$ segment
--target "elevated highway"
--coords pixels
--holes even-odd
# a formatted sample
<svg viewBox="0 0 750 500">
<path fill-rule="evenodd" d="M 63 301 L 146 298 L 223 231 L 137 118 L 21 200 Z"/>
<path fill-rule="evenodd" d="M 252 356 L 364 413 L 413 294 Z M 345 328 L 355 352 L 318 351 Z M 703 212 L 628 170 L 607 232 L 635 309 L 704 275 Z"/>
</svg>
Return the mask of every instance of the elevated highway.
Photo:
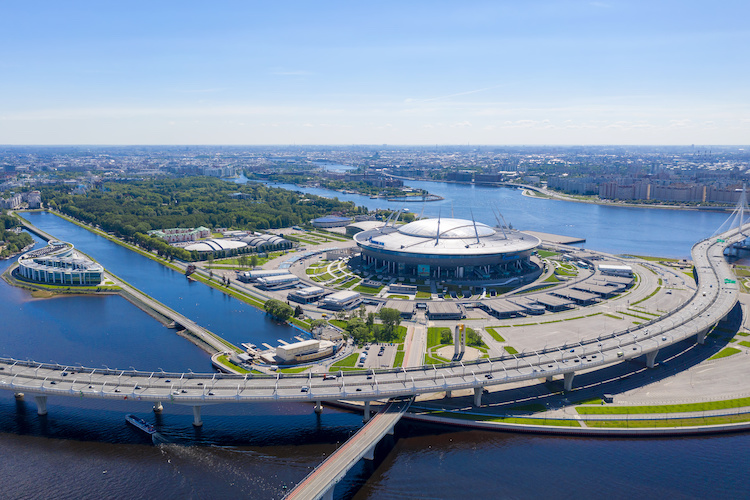
<svg viewBox="0 0 750 500">
<path fill-rule="evenodd" d="M 403 398 L 389 401 L 385 408 L 380 412 L 316 468 L 293 489 L 285 496 L 285 500 L 293 500 L 302 499 L 306 500 L 333 499 L 333 488 L 357 462 L 363 457 L 369 460 L 374 459 L 374 449 L 378 442 L 387 434 L 392 434 L 394 427 L 409 407 L 414 398 Z"/>
<path fill-rule="evenodd" d="M 194 425 L 201 425 L 200 408 L 205 404 L 304 401 L 315 402 L 337 400 L 370 401 L 425 393 L 474 389 L 474 404 L 480 406 L 483 387 L 539 378 L 563 377 L 565 389 L 571 390 L 575 372 L 592 369 L 644 355 L 648 366 L 653 366 L 659 349 L 694 336 L 701 344 L 709 330 L 730 312 L 738 300 L 739 288 L 723 253 L 725 248 L 745 238 L 736 228 L 718 236 L 698 242 L 692 250 L 698 281 L 697 290 L 688 302 L 665 315 L 623 331 L 602 334 L 598 338 L 537 351 L 470 362 L 361 372 L 339 373 L 335 379 L 312 374 L 238 375 L 151 372 L 129 370 L 108 370 L 37 363 L 12 359 L 0 359 L 0 389 L 31 394 L 36 398 L 39 412 L 46 413 L 46 397 L 51 396 L 84 397 L 149 401 L 158 403 L 165 401 L 194 407 Z"/>
</svg>

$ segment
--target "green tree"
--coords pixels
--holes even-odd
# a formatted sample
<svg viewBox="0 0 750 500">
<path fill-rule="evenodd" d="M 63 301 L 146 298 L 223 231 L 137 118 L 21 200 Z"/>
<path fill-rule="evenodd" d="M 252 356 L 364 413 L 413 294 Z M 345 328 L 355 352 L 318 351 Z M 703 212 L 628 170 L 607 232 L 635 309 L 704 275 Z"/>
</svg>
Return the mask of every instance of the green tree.
<svg viewBox="0 0 750 500">
<path fill-rule="evenodd" d="M 291 306 L 281 301 L 274 299 L 268 299 L 264 304 L 264 310 L 273 317 L 281 322 L 285 322 L 292 317 L 294 310 Z"/>
<path fill-rule="evenodd" d="M 471 346 L 482 347 L 485 345 L 480 335 L 476 331 L 471 328 L 466 328 L 466 344 Z"/>
<path fill-rule="evenodd" d="M 303 310 L 300 305 L 297 305 L 294 312 L 294 316 L 299 318 L 300 317 L 304 315 Z"/>
<path fill-rule="evenodd" d="M 257 255 L 253 254 L 250 258 L 250 264 L 253 268 L 257 266 L 259 260 Z"/>
<path fill-rule="evenodd" d="M 453 335 L 450 329 L 448 328 L 443 328 L 440 332 L 440 340 L 441 344 L 452 344 L 453 342 Z"/>
<path fill-rule="evenodd" d="M 378 315 L 383 325 L 382 340 L 389 341 L 394 339 L 396 335 L 396 328 L 400 325 L 401 319 L 400 313 L 397 309 L 389 308 L 382 308 Z"/>
</svg>

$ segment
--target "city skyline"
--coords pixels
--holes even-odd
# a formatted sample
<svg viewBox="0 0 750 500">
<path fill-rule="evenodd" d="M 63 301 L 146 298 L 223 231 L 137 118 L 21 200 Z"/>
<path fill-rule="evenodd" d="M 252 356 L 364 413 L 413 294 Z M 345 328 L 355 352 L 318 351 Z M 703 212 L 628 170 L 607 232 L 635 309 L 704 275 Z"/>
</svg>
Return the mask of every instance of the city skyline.
<svg viewBox="0 0 750 500">
<path fill-rule="evenodd" d="M 583 144 L 745 144 L 750 130 L 748 70 L 742 63 L 750 32 L 743 22 L 750 10 L 745 3 L 727 2 L 707 8 L 703 2 L 684 2 L 556 1 L 518 5 L 510 2 L 428 3 L 361 5 L 297 2 L 280 6 L 234 2 L 106 5 L 81 1 L 72 6 L 49 2 L 3 5 L 6 28 L 2 31 L 0 143 L 17 144 Z"/>
</svg>

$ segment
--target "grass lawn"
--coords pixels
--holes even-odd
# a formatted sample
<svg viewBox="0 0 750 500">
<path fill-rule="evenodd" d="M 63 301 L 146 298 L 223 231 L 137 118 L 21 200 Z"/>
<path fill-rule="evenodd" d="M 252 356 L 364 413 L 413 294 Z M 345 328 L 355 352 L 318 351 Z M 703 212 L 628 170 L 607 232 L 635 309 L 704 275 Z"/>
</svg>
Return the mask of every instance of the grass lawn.
<svg viewBox="0 0 750 500">
<path fill-rule="evenodd" d="M 398 350 L 395 356 L 393 367 L 395 368 L 397 367 L 401 367 L 403 363 L 405 352 L 402 350 Z"/>
<path fill-rule="evenodd" d="M 359 357 L 359 353 L 353 353 L 345 358 L 334 363 L 331 367 L 331 371 L 335 371 L 339 368 L 350 367 L 355 367 L 356 364 Z"/>
<path fill-rule="evenodd" d="M 290 373 L 288 374 L 300 373 L 309 369 L 311 367 L 307 366 L 303 366 L 299 367 L 281 368 L 280 368 L 276 371 L 283 373 Z"/>
<path fill-rule="evenodd" d="M 587 427 L 613 428 L 637 428 L 660 427 L 676 427 L 693 426 L 716 425 L 745 422 L 750 421 L 750 415 L 744 414 L 740 415 L 715 416 L 705 417 L 688 418 L 655 420 L 617 420 L 595 421 L 586 421 Z"/>
<path fill-rule="evenodd" d="M 505 342 L 504 338 L 495 331 L 494 327 L 486 327 L 485 329 L 495 341 L 500 342 Z"/>
<path fill-rule="evenodd" d="M 730 356 L 738 353 L 742 351 L 741 350 L 733 347 L 728 347 L 724 349 L 723 349 L 716 354 L 710 357 L 708 360 L 713 360 L 722 358 Z"/>
<path fill-rule="evenodd" d="M 236 372 L 244 374 L 247 373 L 251 373 L 251 371 L 244 368 L 236 365 L 230 362 L 227 355 L 219 355 L 216 359 L 219 363 L 227 367 Z"/>
<path fill-rule="evenodd" d="M 551 251 L 541 250 L 537 250 L 538 257 L 545 258 L 556 256 L 560 254 Z"/>
<path fill-rule="evenodd" d="M 517 354 L 518 352 L 516 349 L 510 346 L 504 346 L 505 351 L 512 355 Z"/>
<path fill-rule="evenodd" d="M 455 418 L 464 420 L 481 421 L 533 425 L 543 425 L 569 427 L 580 427 L 580 423 L 575 420 L 545 419 L 517 417 L 496 417 L 485 415 L 476 415 L 460 413 L 446 412 L 439 411 L 431 413 L 431 415 L 448 418 Z"/>
<path fill-rule="evenodd" d="M 416 294 L 415 298 L 418 299 L 430 299 L 431 297 L 431 293 L 428 292 L 418 291 Z"/>
<path fill-rule="evenodd" d="M 377 287 L 378 288 L 369 287 L 362 285 L 357 285 L 353 290 L 361 293 L 370 295 L 374 295 L 378 293 L 382 290 L 383 286 Z"/>
<path fill-rule="evenodd" d="M 750 342 L 746 341 L 742 341 L 737 344 L 740 345 L 744 347 L 749 347 L 750 349 Z"/>
<path fill-rule="evenodd" d="M 427 343 L 426 347 L 428 350 L 431 348 L 441 344 L 441 331 L 447 328 L 445 327 L 429 327 L 427 333 Z"/>
<path fill-rule="evenodd" d="M 638 414 L 671 413 L 696 412 L 735 408 L 750 406 L 750 397 L 743 398 L 696 403 L 660 405 L 638 406 L 613 406 L 591 407 L 577 407 L 576 409 L 579 414 Z"/>
</svg>

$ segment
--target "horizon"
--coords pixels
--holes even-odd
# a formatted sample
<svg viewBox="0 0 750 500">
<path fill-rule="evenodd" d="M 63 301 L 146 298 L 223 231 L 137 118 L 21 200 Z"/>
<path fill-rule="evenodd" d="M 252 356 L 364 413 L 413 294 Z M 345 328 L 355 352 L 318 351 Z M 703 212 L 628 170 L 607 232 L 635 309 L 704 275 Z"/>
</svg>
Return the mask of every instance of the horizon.
<svg viewBox="0 0 750 500">
<path fill-rule="evenodd" d="M 7 77 L 0 81 L 0 138 L 9 145 L 96 146 L 150 145 L 281 146 L 304 145 L 475 146 L 673 146 L 743 144 L 750 135 L 750 74 L 743 48 L 750 46 L 749 3 L 732 1 L 710 6 L 698 1 L 677 2 L 557 0 L 526 3 L 475 1 L 459 5 L 444 1 L 363 5 L 335 2 L 320 5 L 298 0 L 281 6 L 230 1 L 209 5 L 196 2 L 131 2 L 126 5 L 82 1 L 70 6 L 46 0 L 32 4 L 4 4 L 6 27 L 0 34 L 0 68 Z"/>
</svg>

